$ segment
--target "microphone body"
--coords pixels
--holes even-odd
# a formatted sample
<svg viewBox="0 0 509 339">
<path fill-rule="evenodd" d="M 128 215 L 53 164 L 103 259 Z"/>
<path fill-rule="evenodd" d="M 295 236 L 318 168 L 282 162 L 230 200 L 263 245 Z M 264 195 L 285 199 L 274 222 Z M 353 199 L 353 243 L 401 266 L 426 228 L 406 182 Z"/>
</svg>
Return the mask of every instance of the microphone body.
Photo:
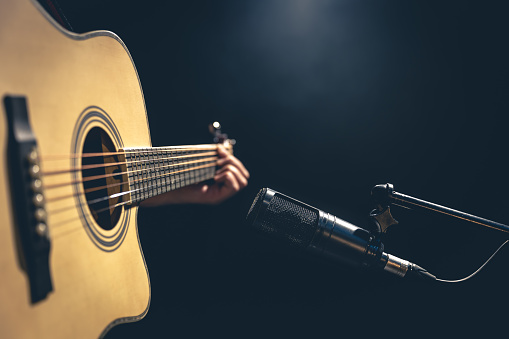
<svg viewBox="0 0 509 339">
<path fill-rule="evenodd" d="M 345 221 L 335 216 L 268 188 L 263 188 L 257 195 L 247 215 L 247 222 L 254 227 L 277 238 L 283 239 L 299 247 L 337 261 L 355 266 L 379 268 L 402 277 L 413 275 L 434 280 L 436 278 L 420 267 L 410 262 L 384 252 L 384 247 L 380 240 L 368 231 Z"/>
</svg>

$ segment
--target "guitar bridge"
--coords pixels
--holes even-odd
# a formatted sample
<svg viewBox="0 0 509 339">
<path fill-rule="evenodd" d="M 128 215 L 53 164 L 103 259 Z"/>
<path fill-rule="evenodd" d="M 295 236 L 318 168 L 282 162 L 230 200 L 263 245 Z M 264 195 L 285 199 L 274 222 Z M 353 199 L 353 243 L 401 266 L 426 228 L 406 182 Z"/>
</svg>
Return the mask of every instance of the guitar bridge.
<svg viewBox="0 0 509 339">
<path fill-rule="evenodd" d="M 22 96 L 4 96 L 4 104 L 8 122 L 8 155 L 10 186 L 12 201 L 15 230 L 19 258 L 21 267 L 25 270 L 29 279 L 31 298 L 31 302 L 35 303 L 46 298 L 48 293 L 53 290 L 49 265 L 49 255 L 51 246 L 46 218 L 45 205 L 37 144 L 28 119 L 28 111 L 26 98 Z"/>
</svg>

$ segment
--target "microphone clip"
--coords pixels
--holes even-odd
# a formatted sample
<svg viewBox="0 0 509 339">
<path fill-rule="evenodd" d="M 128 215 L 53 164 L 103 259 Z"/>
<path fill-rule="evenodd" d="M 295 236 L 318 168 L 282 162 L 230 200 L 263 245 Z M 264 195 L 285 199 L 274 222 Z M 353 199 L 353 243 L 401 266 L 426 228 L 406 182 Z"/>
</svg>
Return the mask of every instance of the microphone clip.
<svg viewBox="0 0 509 339">
<path fill-rule="evenodd" d="M 394 190 L 393 184 L 387 184 L 383 185 L 378 185 L 373 188 L 371 192 L 372 198 L 375 200 L 376 208 L 371 211 L 369 215 L 374 223 L 375 227 L 375 232 L 378 238 L 381 236 L 381 233 L 385 233 L 390 226 L 398 224 L 398 222 L 392 215 L 390 210 L 390 206 L 391 202 L 390 197 Z"/>
<path fill-rule="evenodd" d="M 374 233 L 378 237 L 382 234 L 380 233 L 385 233 L 390 226 L 395 225 L 399 223 L 392 215 L 390 210 L 390 206 L 386 206 L 382 207 L 378 207 L 372 210 L 369 215 L 376 227 Z"/>
</svg>

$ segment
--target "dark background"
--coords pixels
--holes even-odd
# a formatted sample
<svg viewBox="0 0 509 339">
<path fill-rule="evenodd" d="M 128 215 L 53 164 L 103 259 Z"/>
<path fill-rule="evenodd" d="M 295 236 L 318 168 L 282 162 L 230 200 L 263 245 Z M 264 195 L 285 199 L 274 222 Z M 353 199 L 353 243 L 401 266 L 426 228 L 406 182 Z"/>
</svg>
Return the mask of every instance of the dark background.
<svg viewBox="0 0 509 339">
<path fill-rule="evenodd" d="M 151 278 L 152 292 L 151 308 L 144 321 L 115 327 L 106 338 L 145 337 L 185 338 L 190 337 L 303 337 L 400 336 L 493 336 L 505 326 L 506 314 L 509 249 L 504 249 L 475 278 L 459 284 L 409 282 L 381 273 L 360 271 L 314 258 L 251 231 L 243 221 L 256 192 L 267 186 L 332 213 L 362 227 L 369 228 L 370 192 L 373 185 L 391 181 L 398 191 L 504 223 L 509 223 L 506 170 L 508 91 L 507 8 L 502 2 L 462 1 L 363 1 L 289 0 L 211 1 L 199 0 L 156 2 L 59 0 L 60 5 L 76 32 L 104 29 L 117 33 L 131 50 L 143 87 L 154 146 L 208 143 L 207 124 L 217 119 L 238 142 L 235 152 L 252 174 L 249 187 L 221 206 L 176 206 L 139 211 L 139 232 Z M 471 274 L 506 238 L 506 234 L 444 217 L 395 208 L 393 213 L 400 223 L 389 231 L 385 239 L 386 251 L 415 262 L 444 279 L 458 279 Z"/>
</svg>

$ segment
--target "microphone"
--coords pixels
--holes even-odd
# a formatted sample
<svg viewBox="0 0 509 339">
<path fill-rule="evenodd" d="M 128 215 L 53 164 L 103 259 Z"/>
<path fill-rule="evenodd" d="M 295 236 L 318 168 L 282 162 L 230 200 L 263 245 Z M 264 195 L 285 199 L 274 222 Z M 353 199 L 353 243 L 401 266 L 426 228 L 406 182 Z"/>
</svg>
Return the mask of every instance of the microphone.
<svg viewBox="0 0 509 339">
<path fill-rule="evenodd" d="M 359 267 L 381 269 L 401 277 L 407 277 L 412 276 L 435 281 L 436 277 L 418 265 L 384 252 L 384 247 L 380 240 L 368 231 L 345 221 L 335 216 L 268 188 L 263 188 L 257 194 L 247 215 L 246 220 L 248 224 L 265 233 L 286 241 L 296 246 L 329 258 L 333 260 Z"/>
</svg>

